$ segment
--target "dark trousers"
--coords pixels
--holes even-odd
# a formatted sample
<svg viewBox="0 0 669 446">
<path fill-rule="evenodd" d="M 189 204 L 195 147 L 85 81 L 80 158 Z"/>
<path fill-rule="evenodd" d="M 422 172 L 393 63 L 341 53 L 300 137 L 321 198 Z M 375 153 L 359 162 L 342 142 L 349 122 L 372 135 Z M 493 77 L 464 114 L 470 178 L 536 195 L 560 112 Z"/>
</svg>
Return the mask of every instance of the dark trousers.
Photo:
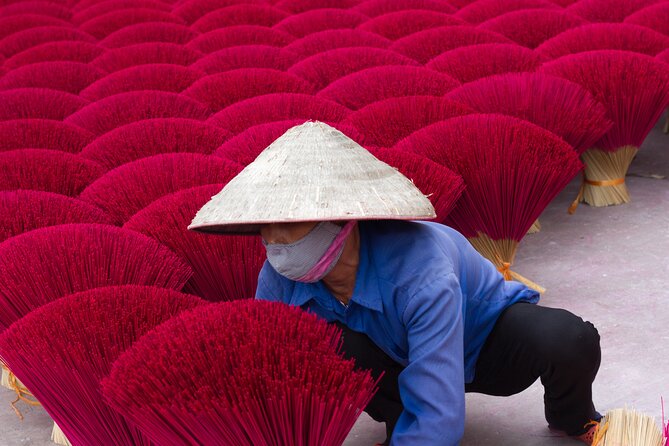
<svg viewBox="0 0 669 446">
<path fill-rule="evenodd" d="M 546 419 L 551 427 L 564 431 L 570 435 L 580 435 L 586 431 L 584 424 L 601 417 L 595 410 L 592 400 L 592 384 L 599 368 L 601 357 L 598 332 L 593 325 L 565 310 L 545 307 L 527 303 L 517 303 L 507 308 L 500 316 L 485 343 L 477 360 L 474 381 L 465 385 L 465 391 L 498 396 L 508 396 L 522 392 L 540 378 L 545 390 L 544 399 Z M 365 410 L 376 421 L 385 422 L 389 441 L 398 418 L 403 410 L 398 387 L 398 377 L 403 368 L 380 349 L 365 335 L 338 324 L 343 329 L 344 353 L 348 358 L 354 358 L 358 367 L 371 370 L 375 378 L 384 372 L 378 391 Z"/>
</svg>

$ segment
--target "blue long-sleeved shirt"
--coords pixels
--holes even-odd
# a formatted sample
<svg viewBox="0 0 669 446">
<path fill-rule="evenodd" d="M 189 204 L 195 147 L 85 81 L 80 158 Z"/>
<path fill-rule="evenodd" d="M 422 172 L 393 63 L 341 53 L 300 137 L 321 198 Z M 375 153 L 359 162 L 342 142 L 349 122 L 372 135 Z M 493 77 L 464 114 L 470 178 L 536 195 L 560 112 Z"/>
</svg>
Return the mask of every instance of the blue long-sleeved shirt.
<svg viewBox="0 0 669 446">
<path fill-rule="evenodd" d="M 473 381 L 478 355 L 499 314 L 508 306 L 518 301 L 538 302 L 539 294 L 516 282 L 507 282 L 490 262 L 479 255 L 462 235 L 447 226 L 425 222 L 385 221 L 359 222 L 360 238 L 359 262 L 354 291 L 347 308 L 341 305 L 321 282 L 311 284 L 292 281 L 280 275 L 266 261 L 260 273 L 256 297 L 299 306 L 330 321 L 340 321 L 353 330 L 364 333 L 387 354 L 405 367 L 399 377 L 400 394 L 404 409 L 395 427 L 391 442 L 392 446 L 417 445 L 430 446 L 457 445 L 463 435 L 465 414 L 464 383 Z"/>
</svg>

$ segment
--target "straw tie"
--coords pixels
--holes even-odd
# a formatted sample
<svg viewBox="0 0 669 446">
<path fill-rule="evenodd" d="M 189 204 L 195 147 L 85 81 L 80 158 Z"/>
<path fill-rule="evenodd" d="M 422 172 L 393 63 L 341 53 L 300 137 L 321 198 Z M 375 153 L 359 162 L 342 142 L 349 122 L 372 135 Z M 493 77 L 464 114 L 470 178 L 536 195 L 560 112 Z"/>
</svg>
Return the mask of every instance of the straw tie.
<svg viewBox="0 0 669 446">
<path fill-rule="evenodd" d="M 503 262 L 501 266 L 497 267 L 498 271 L 502 274 L 505 280 L 508 281 L 513 280 L 512 277 L 510 268 L 511 264 L 510 262 Z"/>
<path fill-rule="evenodd" d="M 586 179 L 584 175 L 580 186 L 579 191 L 576 198 L 571 204 L 568 209 L 568 213 L 571 215 L 575 213 L 577 207 L 582 200 L 586 184 L 589 185 L 602 187 L 613 186 L 624 184 L 625 180 L 624 177 L 611 180 L 603 180 L 599 181 Z"/>
<path fill-rule="evenodd" d="M 542 294 L 546 292 L 545 288 L 538 284 L 511 270 L 511 262 L 503 262 L 502 265 L 497 267 L 497 269 L 502 275 L 505 280 L 508 281 L 514 280 L 521 283 L 534 290 Z"/>
<path fill-rule="evenodd" d="M 609 421 L 602 422 L 598 423 L 592 420 L 583 427 L 587 427 L 593 425 L 597 426 L 595 430 L 594 437 L 592 442 L 592 446 L 597 446 L 602 442 L 609 427 Z"/>
<path fill-rule="evenodd" d="M 19 401 L 23 401 L 31 406 L 41 406 L 41 403 L 35 399 L 34 395 L 24 386 L 20 383 L 16 377 L 13 372 L 8 369 L 8 379 L 10 387 L 14 390 L 17 396 L 15 400 L 10 403 L 14 411 L 21 421 L 25 418 L 16 405 Z"/>
</svg>

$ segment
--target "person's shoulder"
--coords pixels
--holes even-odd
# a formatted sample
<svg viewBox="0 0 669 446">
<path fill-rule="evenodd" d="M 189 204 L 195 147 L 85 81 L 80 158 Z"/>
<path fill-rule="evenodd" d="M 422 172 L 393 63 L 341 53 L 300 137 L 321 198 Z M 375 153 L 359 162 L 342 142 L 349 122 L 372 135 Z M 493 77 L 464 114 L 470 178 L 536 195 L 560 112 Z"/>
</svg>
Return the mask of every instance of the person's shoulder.
<svg viewBox="0 0 669 446">
<path fill-rule="evenodd" d="M 365 226 L 365 232 L 377 249 L 382 248 L 407 253 L 417 251 L 424 255 L 438 255 L 454 249 L 461 243 L 467 241 L 462 235 L 450 227 L 435 222 L 412 221 L 382 220 L 382 221 L 367 222 Z"/>
<path fill-rule="evenodd" d="M 457 244 L 454 240 L 454 230 L 445 226 L 434 223 L 410 221 L 374 221 L 364 225 L 364 234 L 368 239 L 368 248 L 370 257 L 375 265 L 379 278 L 398 287 L 402 287 L 410 294 L 423 284 L 437 280 L 444 276 L 454 272 L 459 252 Z"/>
<path fill-rule="evenodd" d="M 258 281 L 256 293 L 256 299 L 268 300 L 285 302 L 292 294 L 293 282 L 282 276 L 270 265 L 268 261 L 265 261 L 258 277 Z"/>
</svg>

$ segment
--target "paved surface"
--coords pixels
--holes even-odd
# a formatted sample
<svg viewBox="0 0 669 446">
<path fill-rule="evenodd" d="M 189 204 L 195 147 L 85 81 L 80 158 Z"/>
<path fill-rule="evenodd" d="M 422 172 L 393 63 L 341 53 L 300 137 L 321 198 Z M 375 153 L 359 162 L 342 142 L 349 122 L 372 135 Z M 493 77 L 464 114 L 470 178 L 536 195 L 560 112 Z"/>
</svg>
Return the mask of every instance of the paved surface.
<svg viewBox="0 0 669 446">
<path fill-rule="evenodd" d="M 594 387 L 594 400 L 600 412 L 627 405 L 660 417 L 660 395 L 669 400 L 669 355 L 666 348 L 669 343 L 669 201 L 669 135 L 661 135 L 659 124 L 637 156 L 627 180 L 633 201 L 628 205 L 606 208 L 591 208 L 582 204 L 574 216 L 569 216 L 565 211 L 578 189 L 577 181 L 570 184 L 545 211 L 541 218 L 542 232 L 526 237 L 521 245 L 514 269 L 548 289 L 542 300 L 543 305 L 565 308 L 593 322 L 600 330 L 603 353 L 602 366 Z M 530 446 L 539 445 L 552 446 L 578 444 L 567 439 L 557 438 L 547 430 L 543 416 L 542 387 L 537 384 L 522 393 L 508 398 L 467 395 L 466 433 L 462 445 Z M 26 421 L 20 422 L 10 408 L 11 392 L 0 390 L 0 446 L 49 446 L 51 422 L 42 410 L 23 407 Z M 346 442 L 346 446 L 369 446 L 384 439 L 384 427 L 365 416 L 361 417 Z M 650 175 L 662 175 L 665 179 L 654 179 Z"/>
</svg>

